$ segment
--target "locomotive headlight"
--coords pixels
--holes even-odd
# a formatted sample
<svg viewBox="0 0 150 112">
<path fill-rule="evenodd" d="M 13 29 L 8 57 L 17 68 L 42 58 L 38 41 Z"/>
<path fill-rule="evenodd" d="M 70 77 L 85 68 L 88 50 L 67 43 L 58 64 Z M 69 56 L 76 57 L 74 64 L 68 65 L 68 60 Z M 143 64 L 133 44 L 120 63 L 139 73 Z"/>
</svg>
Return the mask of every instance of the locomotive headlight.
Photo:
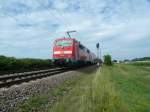
<svg viewBox="0 0 150 112">
<path fill-rule="evenodd" d="M 64 51 L 64 54 L 72 54 L 72 51 Z"/>
<path fill-rule="evenodd" d="M 60 54 L 62 52 L 58 51 L 54 51 L 54 54 Z"/>
<path fill-rule="evenodd" d="M 72 54 L 72 51 L 54 51 L 54 54 Z"/>
</svg>

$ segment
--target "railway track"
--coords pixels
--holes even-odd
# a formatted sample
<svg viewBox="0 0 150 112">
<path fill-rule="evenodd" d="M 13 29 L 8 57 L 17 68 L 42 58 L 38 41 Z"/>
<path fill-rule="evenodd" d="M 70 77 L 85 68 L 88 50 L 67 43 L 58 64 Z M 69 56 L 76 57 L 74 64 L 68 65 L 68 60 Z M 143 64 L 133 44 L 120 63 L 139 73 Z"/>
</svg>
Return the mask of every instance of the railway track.
<svg viewBox="0 0 150 112">
<path fill-rule="evenodd" d="M 12 74 L 8 74 L 0 76 L 0 88 L 7 87 L 9 87 L 16 84 L 20 84 L 24 82 L 29 82 L 29 81 L 38 79 L 46 77 L 57 74 L 65 72 L 69 70 L 70 70 L 72 69 L 68 67 L 64 67 L 62 68 L 56 68 L 45 70 L 36 71 L 28 72 L 20 73 Z"/>
</svg>

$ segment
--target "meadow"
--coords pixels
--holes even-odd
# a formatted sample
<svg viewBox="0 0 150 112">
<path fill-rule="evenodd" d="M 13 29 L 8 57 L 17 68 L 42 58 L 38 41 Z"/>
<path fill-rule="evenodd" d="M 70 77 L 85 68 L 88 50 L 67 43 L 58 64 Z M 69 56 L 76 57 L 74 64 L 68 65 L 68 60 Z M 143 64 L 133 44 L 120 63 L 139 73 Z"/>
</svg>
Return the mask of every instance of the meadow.
<svg viewBox="0 0 150 112">
<path fill-rule="evenodd" d="M 150 78 L 150 68 L 147 67 L 147 63 L 144 67 L 144 64 L 140 66 L 139 67 L 139 62 L 136 66 L 132 64 L 122 64 L 114 65 L 111 67 L 103 66 L 102 68 L 98 69 L 96 73 L 89 75 L 76 85 L 70 93 L 69 95 L 63 97 L 61 101 L 56 103 L 50 110 L 52 112 L 105 112 L 148 112 L 150 109 Z"/>
<path fill-rule="evenodd" d="M 137 66 L 140 66 L 143 67 L 141 66 L 146 67 L 146 66 L 149 67 L 150 65 L 150 61 L 136 61 L 134 62 L 135 61 L 129 63 L 129 64 Z"/>
</svg>

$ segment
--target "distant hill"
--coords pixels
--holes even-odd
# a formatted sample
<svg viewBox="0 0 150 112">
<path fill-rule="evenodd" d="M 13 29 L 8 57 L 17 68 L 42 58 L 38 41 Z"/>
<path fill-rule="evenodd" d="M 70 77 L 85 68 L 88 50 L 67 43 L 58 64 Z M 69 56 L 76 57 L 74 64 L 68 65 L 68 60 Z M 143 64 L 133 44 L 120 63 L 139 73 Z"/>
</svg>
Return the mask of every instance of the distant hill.
<svg viewBox="0 0 150 112">
<path fill-rule="evenodd" d="M 137 58 L 131 60 L 133 61 L 150 61 L 150 57 L 145 57 L 141 58 Z"/>
</svg>

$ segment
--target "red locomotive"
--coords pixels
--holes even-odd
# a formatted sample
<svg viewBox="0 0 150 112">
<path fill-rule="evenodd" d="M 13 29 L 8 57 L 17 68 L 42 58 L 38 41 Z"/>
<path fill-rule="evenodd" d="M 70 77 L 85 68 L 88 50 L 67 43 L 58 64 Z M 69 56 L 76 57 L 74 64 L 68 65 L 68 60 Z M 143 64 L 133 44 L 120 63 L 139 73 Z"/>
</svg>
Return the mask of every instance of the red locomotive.
<svg viewBox="0 0 150 112">
<path fill-rule="evenodd" d="M 96 57 L 94 53 L 93 53 L 88 49 L 84 46 L 78 41 L 74 38 L 70 38 L 72 37 L 68 38 L 60 38 L 55 40 L 53 50 L 53 60 L 55 64 L 60 65 L 80 65 L 78 66 L 88 64 L 93 64 Z"/>
</svg>

